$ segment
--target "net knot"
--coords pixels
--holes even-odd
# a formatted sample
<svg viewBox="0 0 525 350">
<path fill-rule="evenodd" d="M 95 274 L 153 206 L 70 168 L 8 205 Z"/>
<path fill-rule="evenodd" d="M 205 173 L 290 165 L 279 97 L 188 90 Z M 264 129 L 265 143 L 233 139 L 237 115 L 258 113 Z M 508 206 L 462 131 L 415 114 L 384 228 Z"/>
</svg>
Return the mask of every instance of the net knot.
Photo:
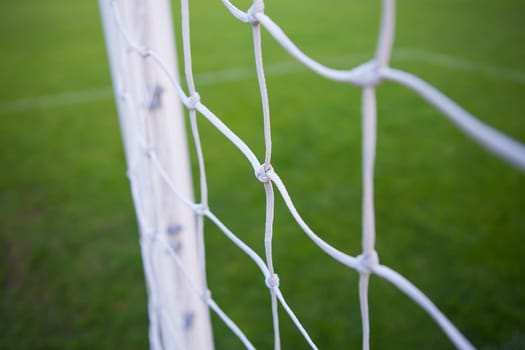
<svg viewBox="0 0 525 350">
<path fill-rule="evenodd" d="M 266 277 L 265 282 L 266 286 L 271 289 L 275 289 L 279 287 L 280 280 L 279 279 L 278 275 L 275 273 L 274 273 Z"/>
<path fill-rule="evenodd" d="M 380 83 L 382 79 L 380 70 L 375 60 L 371 60 L 355 68 L 355 71 L 357 80 L 357 84 L 362 87 L 370 87 L 375 86 Z"/>
<path fill-rule="evenodd" d="M 155 156 L 155 149 L 152 147 L 145 147 L 144 149 L 144 153 L 148 159 L 153 159 Z"/>
<path fill-rule="evenodd" d="M 196 215 L 203 216 L 205 215 L 208 210 L 208 206 L 201 203 L 197 203 L 193 205 L 192 208 Z"/>
<path fill-rule="evenodd" d="M 138 47 L 134 47 L 134 48 L 139 55 L 143 58 L 146 58 L 150 56 L 151 55 L 151 51 L 146 47 L 142 46 Z"/>
<path fill-rule="evenodd" d="M 258 180 L 263 183 L 267 183 L 271 180 L 268 174 L 273 168 L 268 164 L 263 164 L 255 171 L 255 175 Z"/>
<path fill-rule="evenodd" d="M 200 95 L 196 92 L 193 93 L 185 99 L 184 103 L 188 109 L 193 110 L 195 110 L 198 103 L 200 103 Z"/>
<path fill-rule="evenodd" d="M 248 10 L 246 14 L 246 18 L 247 22 L 253 25 L 259 24 L 259 20 L 257 18 L 257 14 L 262 13 L 264 13 L 264 1 L 262 0 L 254 0 L 253 4 L 252 5 Z"/>
<path fill-rule="evenodd" d="M 206 290 L 202 292 L 200 296 L 202 301 L 206 303 L 208 305 L 211 300 L 211 291 L 208 289 L 206 289 Z"/>
<path fill-rule="evenodd" d="M 358 269 L 360 273 L 365 273 L 369 274 L 373 272 L 374 268 L 378 266 L 379 264 L 379 258 L 377 253 L 374 249 L 372 252 L 368 253 L 364 253 L 358 256 L 357 259 L 359 263 L 359 267 Z"/>
</svg>

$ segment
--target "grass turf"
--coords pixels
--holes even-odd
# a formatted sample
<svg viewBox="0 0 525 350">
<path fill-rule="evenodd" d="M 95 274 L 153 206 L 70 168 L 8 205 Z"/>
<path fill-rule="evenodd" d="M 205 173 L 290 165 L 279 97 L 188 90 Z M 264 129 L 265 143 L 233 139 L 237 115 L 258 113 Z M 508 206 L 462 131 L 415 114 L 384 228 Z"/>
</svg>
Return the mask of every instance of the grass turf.
<svg viewBox="0 0 525 350">
<path fill-rule="evenodd" d="M 113 102 L 109 98 L 81 104 L 14 109 L 12 102 L 31 97 L 108 86 L 110 82 L 98 11 L 95 2 L 82 2 L 22 0 L 3 4 L 0 14 L 0 100 L 0 159 L 3 165 L 0 177 L 0 280 L 3 300 L 0 305 L 0 348 L 140 349 L 147 347 L 147 316 L 138 240 Z M 525 349 L 525 274 L 523 258 L 525 183 L 523 175 L 481 149 L 414 94 L 388 82 L 379 88 L 378 154 L 376 176 L 377 247 L 382 262 L 398 270 L 428 294 L 477 347 L 488 349 Z M 299 67 L 265 34 L 263 48 L 266 63 L 291 62 L 288 72 L 268 75 L 274 134 L 274 166 L 287 185 L 306 221 L 329 242 L 354 255 L 360 251 L 360 150 L 359 89 L 326 81 Z M 520 1 L 399 1 L 395 67 L 405 68 L 431 82 L 483 120 L 525 142 L 525 82 L 493 70 L 419 59 L 414 55 L 402 55 L 404 48 L 414 48 L 521 71 L 525 71 L 525 4 Z M 360 348 L 360 326 L 356 273 L 342 267 L 317 250 L 294 224 L 281 202 L 277 200 L 275 243 L 275 261 L 284 294 L 319 346 L 326 349 Z M 267 11 L 308 54 L 339 67 L 359 62 L 350 55 L 373 52 L 377 32 L 379 1 L 334 1 L 298 3 L 291 1 L 267 2 Z M 211 208 L 256 250 L 262 252 L 263 190 L 238 152 L 205 122 L 201 122 L 208 171 Z M 255 267 L 209 223 L 207 241 L 210 286 L 217 301 L 261 349 L 272 347 L 268 294 Z M 428 316 L 386 282 L 371 278 L 372 348 L 451 348 L 450 343 Z M 194 72 L 206 72 L 238 67 L 253 67 L 250 30 L 227 14 L 218 0 L 191 3 Z M 198 89 L 205 102 L 262 156 L 262 122 L 254 71 L 252 76 L 242 80 L 203 85 Z M 240 349 L 239 341 L 214 317 L 214 330 L 217 349 Z M 284 349 L 307 348 L 286 316 L 281 313 Z"/>
</svg>

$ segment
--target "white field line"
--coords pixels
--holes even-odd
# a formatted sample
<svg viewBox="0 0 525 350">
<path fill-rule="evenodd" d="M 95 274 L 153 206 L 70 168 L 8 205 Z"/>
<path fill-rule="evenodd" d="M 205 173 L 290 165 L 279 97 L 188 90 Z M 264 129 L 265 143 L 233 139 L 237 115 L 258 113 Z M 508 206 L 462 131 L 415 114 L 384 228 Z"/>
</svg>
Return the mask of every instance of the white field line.
<svg viewBox="0 0 525 350">
<path fill-rule="evenodd" d="M 412 61 L 423 63 L 442 68 L 473 73 L 498 80 L 502 80 L 525 85 L 525 71 L 521 70 L 477 62 L 467 59 L 419 49 L 403 48 L 394 51 L 393 62 Z M 0 114 L 10 114 L 37 109 L 45 109 L 54 107 L 74 105 L 113 98 L 113 90 L 110 86 L 66 92 L 57 94 L 32 97 L 27 97 L 12 101 L 0 101 Z M 215 71 L 205 72 L 194 75 L 198 86 L 213 85 L 228 82 L 247 80 L 256 78 L 254 67 L 241 67 Z M 284 62 L 270 63 L 265 65 L 265 70 L 268 76 L 279 76 L 308 70 L 296 61 L 286 61 Z M 349 55 L 334 56 L 324 59 L 326 63 L 352 66 L 371 57 L 371 53 L 360 53 Z"/>
<path fill-rule="evenodd" d="M 51 95 L 47 95 L 32 97 L 26 97 L 14 101 L 6 102 L 0 101 L 0 114 L 7 114 L 19 112 L 36 109 L 43 109 L 61 106 L 74 105 L 111 98 L 113 95 L 111 86 L 66 92 Z"/>
<path fill-rule="evenodd" d="M 477 62 L 467 59 L 434 52 L 426 51 L 427 50 L 406 48 L 398 50 L 394 53 L 394 61 L 416 61 L 443 68 L 448 68 L 453 70 L 457 70 L 474 73 L 498 80 L 503 80 L 513 82 L 521 85 L 525 85 L 525 71 L 521 70 Z"/>
</svg>

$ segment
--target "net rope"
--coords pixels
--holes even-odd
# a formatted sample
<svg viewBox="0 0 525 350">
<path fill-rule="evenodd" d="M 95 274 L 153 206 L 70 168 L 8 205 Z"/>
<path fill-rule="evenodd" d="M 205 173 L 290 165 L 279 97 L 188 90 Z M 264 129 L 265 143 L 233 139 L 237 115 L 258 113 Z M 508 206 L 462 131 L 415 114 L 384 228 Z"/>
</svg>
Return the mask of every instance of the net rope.
<svg viewBox="0 0 525 350">
<path fill-rule="evenodd" d="M 376 87 L 386 79 L 405 86 L 421 96 L 464 132 L 482 146 L 521 170 L 525 170 L 525 146 L 480 121 L 427 82 L 409 73 L 389 67 L 394 37 L 395 0 L 383 0 L 380 34 L 374 58 L 352 69 L 340 70 L 327 67 L 304 54 L 275 22 L 265 14 L 263 0 L 254 0 L 251 7 L 244 12 L 228 0 L 221 0 L 226 9 L 237 19 L 251 26 L 256 70 L 260 93 L 264 126 L 264 159 L 261 163 L 249 146 L 203 103 L 195 85 L 192 67 L 188 0 L 180 0 L 184 75 L 188 92 L 181 87 L 176 75 L 155 51 L 142 44 L 140 37 L 134 37 L 121 18 L 119 0 L 110 0 L 112 16 L 117 25 L 121 42 L 129 53 L 154 62 L 166 75 L 189 112 L 190 127 L 198 166 L 200 199 L 196 202 L 182 194 L 170 177 L 156 151 L 150 147 L 138 124 L 148 126 L 144 109 L 136 108 L 144 101 L 137 101 L 128 90 L 129 83 L 123 73 L 117 83 L 118 98 L 122 100 L 126 113 L 137 120 L 131 131 L 137 141 L 131 152 L 128 174 L 141 230 L 141 248 L 149 292 L 150 344 L 155 350 L 162 347 L 157 331 L 159 314 L 175 327 L 177 322 L 171 319 L 155 297 L 159 282 L 155 280 L 150 247 L 152 242 L 163 246 L 191 289 L 230 329 L 249 350 L 255 348 L 243 331 L 215 302 L 205 280 L 197 281 L 178 256 L 176 247 L 156 232 L 143 212 L 146 205 L 137 187 L 136 168 L 146 158 L 176 197 L 196 214 L 199 267 L 205 276 L 204 228 L 206 220 L 212 222 L 230 241 L 251 258 L 260 271 L 270 295 L 275 349 L 281 349 L 279 321 L 279 305 L 290 318 L 311 348 L 318 348 L 287 302 L 279 287 L 279 278 L 273 265 L 272 240 L 276 189 L 300 228 L 320 249 L 337 261 L 359 273 L 359 294 L 363 335 L 362 346 L 364 350 L 370 349 L 370 337 L 368 291 L 370 274 L 374 274 L 388 281 L 409 297 L 430 315 L 458 349 L 474 349 L 474 347 L 433 303 L 430 299 L 398 272 L 380 263 L 375 247 L 374 188 L 373 182 L 376 147 L 376 126 L 377 122 Z M 263 64 L 261 33 L 263 28 L 294 58 L 314 72 L 328 79 L 362 88 L 363 147 L 362 252 L 355 257 L 332 246 L 311 229 L 299 213 L 285 185 L 272 165 L 272 145 L 270 107 Z M 266 203 L 264 238 L 264 259 L 227 227 L 209 206 L 205 164 L 197 120 L 199 116 L 212 125 L 242 153 L 252 167 L 256 178 L 264 187 Z M 122 55 L 120 64 L 125 67 L 127 55 Z M 178 341 L 172 328 L 170 332 L 174 342 Z"/>
</svg>

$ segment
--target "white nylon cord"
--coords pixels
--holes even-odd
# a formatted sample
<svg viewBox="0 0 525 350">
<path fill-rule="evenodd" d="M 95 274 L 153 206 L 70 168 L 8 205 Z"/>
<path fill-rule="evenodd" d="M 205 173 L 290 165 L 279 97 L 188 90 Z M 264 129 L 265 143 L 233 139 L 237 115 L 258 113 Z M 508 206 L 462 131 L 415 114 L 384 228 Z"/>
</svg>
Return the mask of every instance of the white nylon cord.
<svg viewBox="0 0 525 350">
<path fill-rule="evenodd" d="M 400 290 L 414 301 L 430 315 L 442 329 L 458 349 L 469 350 L 474 350 L 474 347 L 441 312 L 432 302 L 431 300 L 409 281 L 397 272 L 383 265 L 380 265 L 374 268 L 374 273 L 388 281 L 394 285 Z"/>
<path fill-rule="evenodd" d="M 292 216 L 301 228 L 314 243 L 322 250 L 330 256 L 341 263 L 358 271 L 362 270 L 363 268 L 358 259 L 352 256 L 346 254 L 338 250 L 330 245 L 322 239 L 307 225 L 298 212 L 293 203 L 284 184 L 278 175 L 272 170 L 268 175 L 272 181 L 276 186 L 281 194 L 282 197 Z"/>
<path fill-rule="evenodd" d="M 377 47 L 375 56 L 377 65 L 380 67 L 384 67 L 388 66 L 391 56 L 393 45 L 395 30 L 395 0 L 383 0 L 381 24 Z"/>
<path fill-rule="evenodd" d="M 304 65 L 320 75 L 335 81 L 346 82 L 350 82 L 359 85 L 359 80 L 357 79 L 355 70 L 351 70 L 347 71 L 330 68 L 314 60 L 302 52 L 288 37 L 281 28 L 266 15 L 264 14 L 258 14 L 257 19 L 274 38 L 287 52 Z"/>
<path fill-rule="evenodd" d="M 273 234 L 274 206 L 274 194 L 272 185 L 270 181 L 264 183 L 264 187 L 266 196 L 266 216 L 264 244 L 265 248 L 265 254 L 269 276 L 267 282 L 267 286 L 270 291 L 271 302 L 272 318 L 274 333 L 274 348 L 278 350 L 281 348 L 279 323 L 276 291 L 279 286 L 279 280 L 275 272 L 273 264 L 272 244 Z"/>
<path fill-rule="evenodd" d="M 272 242 L 273 236 L 274 206 L 275 208 L 273 186 L 266 174 L 271 168 L 272 139 L 271 136 L 270 111 L 262 54 L 261 37 L 261 28 L 259 22 L 255 19 L 255 15 L 264 11 L 264 3 L 260 0 L 254 0 L 252 6 L 248 12 L 252 26 L 252 33 L 256 68 L 262 105 L 265 149 L 265 157 L 264 162 L 256 176 L 263 183 L 264 187 L 266 200 L 265 229 L 264 239 L 265 255 L 269 276 L 266 284 L 269 289 L 270 293 L 272 317 L 274 337 L 274 350 L 281 350 L 280 331 L 278 313 L 278 303 L 276 291 L 279 286 L 279 279 L 275 272 L 273 264 Z"/>
<path fill-rule="evenodd" d="M 374 191 L 374 169 L 377 139 L 377 107 L 375 85 L 379 83 L 381 77 L 378 73 L 386 67 L 390 61 L 394 37 L 395 0 L 383 0 L 381 24 L 374 64 L 376 76 L 371 76 L 368 84 L 363 88 L 361 105 L 362 109 L 362 177 L 363 181 L 362 208 L 362 246 L 363 252 L 358 258 L 365 268 L 364 271 L 360 271 L 359 286 L 359 295 L 362 326 L 362 350 L 370 350 L 370 327 L 369 304 L 368 300 L 370 275 L 379 263 L 378 255 L 375 249 L 375 241 L 376 237 L 375 226 Z"/>
<path fill-rule="evenodd" d="M 369 285 L 370 273 L 360 273 L 359 280 L 359 291 L 360 309 L 362 321 L 362 346 L 363 350 L 367 350 L 370 349 L 370 330 L 369 313 L 368 290 Z"/>
<path fill-rule="evenodd" d="M 375 88 L 369 87 L 363 89 L 362 100 L 362 116 L 363 154 L 362 176 L 363 180 L 362 218 L 363 234 L 362 244 L 363 246 L 363 254 L 368 255 L 372 254 L 375 250 L 375 226 L 374 203 L 374 167 L 376 148 L 376 131 L 377 125 Z"/>
<path fill-rule="evenodd" d="M 375 250 L 375 227 L 374 204 L 374 188 L 373 184 L 376 141 L 376 110 L 375 87 L 367 87 L 363 89 L 362 104 L 363 166 L 362 164 L 363 180 L 362 209 L 362 240 L 363 252 L 359 257 L 361 262 L 365 267 L 364 271 L 360 271 L 359 292 L 363 333 L 363 350 L 368 350 L 370 346 L 369 322 L 368 290 L 370 274 L 373 270 L 373 268 L 378 262 L 377 254 Z"/>
<path fill-rule="evenodd" d="M 181 20 L 184 61 L 185 74 L 190 96 L 193 97 L 192 106 L 189 110 L 190 125 L 198 164 L 199 174 L 200 203 L 204 208 L 208 208 L 208 189 L 204 157 L 200 135 L 198 128 L 197 117 L 195 106 L 200 100 L 200 96 L 196 91 L 194 80 L 192 65 L 190 32 L 189 15 L 189 7 L 188 0 L 181 0 L 181 12 L 182 22 Z M 205 253 L 204 228 L 204 216 L 197 215 L 196 229 L 197 231 L 197 242 L 198 258 L 200 266 L 202 278 L 202 287 L 207 289 Z"/>
<path fill-rule="evenodd" d="M 439 110 L 446 116 L 464 132 L 490 151 L 502 158 L 512 165 L 525 172 L 525 145 L 515 140 L 495 129 L 483 123 L 438 90 L 423 80 L 412 74 L 396 69 L 389 68 L 382 71 L 381 76 L 386 79 L 394 81 L 407 87 L 417 93 Z"/>
<path fill-rule="evenodd" d="M 281 304 L 288 314 L 296 326 L 307 342 L 311 349 L 317 350 L 318 348 L 315 344 L 306 330 L 297 317 L 293 311 L 289 306 L 285 300 L 280 290 L 277 290 L 277 296 L 281 303 Z"/>
</svg>

